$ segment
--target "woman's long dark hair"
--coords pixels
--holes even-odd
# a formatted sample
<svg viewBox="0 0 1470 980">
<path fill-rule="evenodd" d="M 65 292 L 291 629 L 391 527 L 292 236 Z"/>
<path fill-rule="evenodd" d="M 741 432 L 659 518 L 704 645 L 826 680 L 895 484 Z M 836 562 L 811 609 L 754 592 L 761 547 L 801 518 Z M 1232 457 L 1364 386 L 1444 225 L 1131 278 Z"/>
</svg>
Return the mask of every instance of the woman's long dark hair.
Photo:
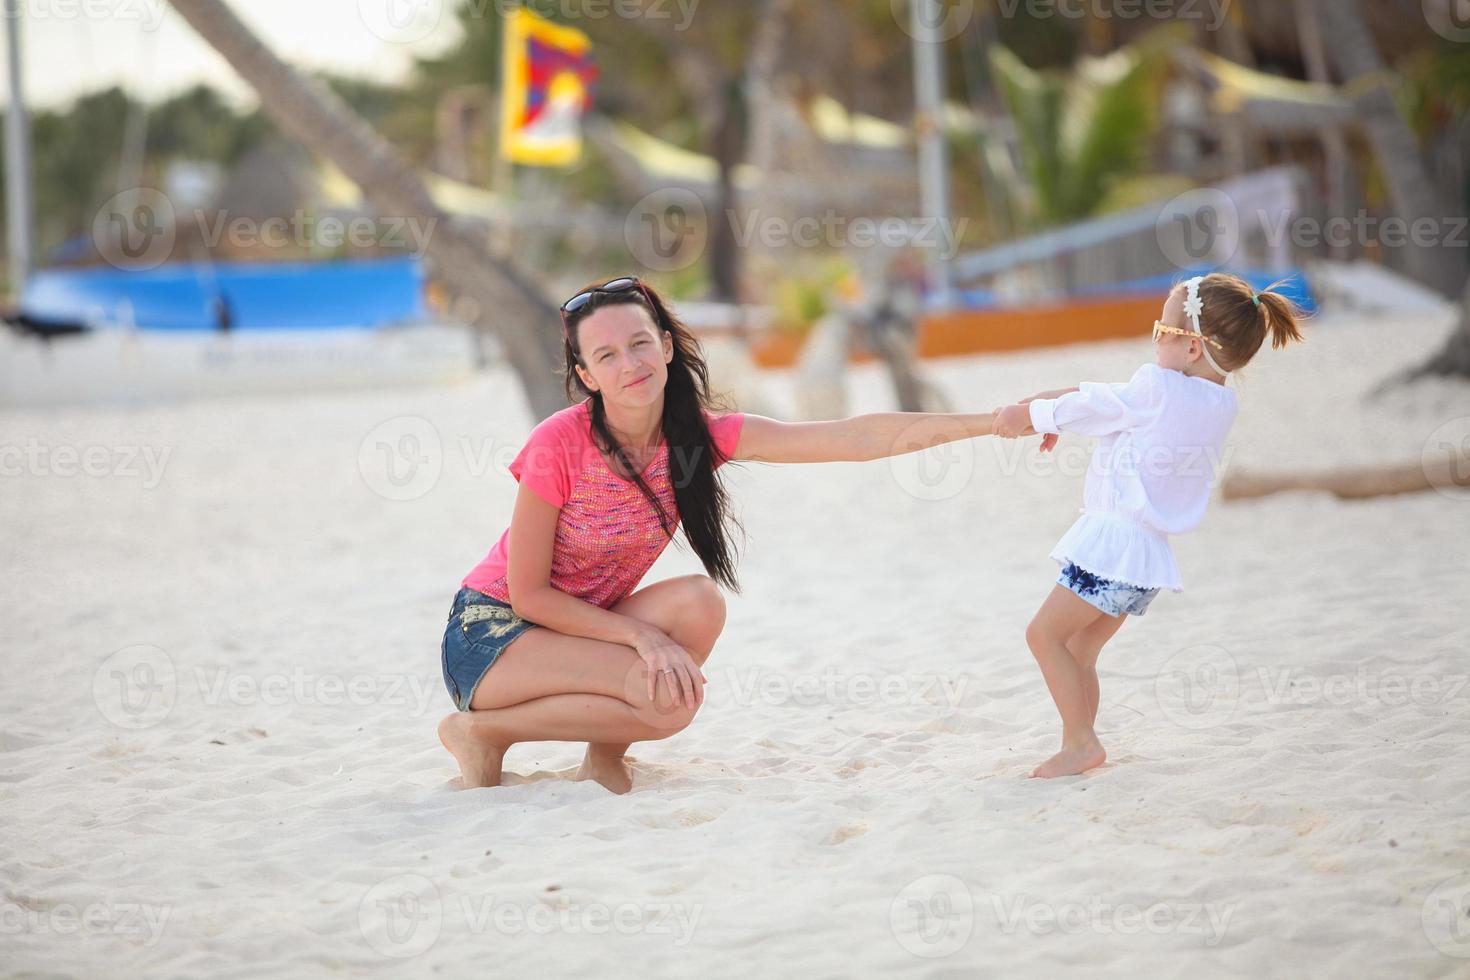
<svg viewBox="0 0 1470 980">
<path fill-rule="evenodd" d="M 587 388 L 576 371 L 580 356 L 579 323 L 596 310 L 610 305 L 633 304 L 648 310 L 660 331 L 672 337 L 673 355 L 667 370 L 661 425 L 677 512 L 689 544 L 711 578 L 735 592 L 739 592 L 731 530 L 740 528 L 731 511 L 729 497 L 715 468 L 726 457 L 719 457 L 704 412 L 720 409 L 710 394 L 707 366 L 698 342 L 687 327 L 672 313 L 657 292 L 645 283 L 643 288 L 611 293 L 595 293 L 586 305 L 566 315 L 565 358 L 565 386 L 569 398 L 590 397 L 591 429 L 599 448 L 613 458 L 624 476 L 631 479 L 653 508 L 665 533 L 673 536 L 675 517 L 668 515 L 608 427 L 602 395 Z M 590 291 L 601 283 L 594 283 L 580 291 Z"/>
</svg>

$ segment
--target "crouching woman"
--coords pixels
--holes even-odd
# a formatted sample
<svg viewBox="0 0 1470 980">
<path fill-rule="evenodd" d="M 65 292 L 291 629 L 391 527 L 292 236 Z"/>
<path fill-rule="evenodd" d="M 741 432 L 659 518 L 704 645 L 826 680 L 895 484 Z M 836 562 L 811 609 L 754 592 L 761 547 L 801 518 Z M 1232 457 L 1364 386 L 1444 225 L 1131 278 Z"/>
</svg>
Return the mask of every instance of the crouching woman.
<svg viewBox="0 0 1470 980">
<path fill-rule="evenodd" d="M 731 459 L 780 463 L 873 460 L 990 432 L 992 415 L 882 413 L 829 422 L 791 423 L 713 410 L 706 368 L 698 343 L 651 287 L 627 277 L 582 290 L 561 307 L 568 394 L 584 399 L 538 424 L 510 469 L 520 485 L 510 526 L 484 560 L 464 578 L 450 613 L 442 647 L 443 678 L 458 709 L 439 724 L 440 739 L 459 762 L 464 787 L 497 786 L 505 753 L 512 744 L 534 741 L 587 742 L 579 775 L 620 794 L 633 785 L 624 754 L 632 742 L 666 738 L 688 726 L 704 701 L 704 665 L 725 625 L 725 604 L 719 587 L 737 588 L 730 502 L 718 469 Z M 679 577 L 636 588 L 681 524 L 688 542 L 708 574 Z"/>
</svg>

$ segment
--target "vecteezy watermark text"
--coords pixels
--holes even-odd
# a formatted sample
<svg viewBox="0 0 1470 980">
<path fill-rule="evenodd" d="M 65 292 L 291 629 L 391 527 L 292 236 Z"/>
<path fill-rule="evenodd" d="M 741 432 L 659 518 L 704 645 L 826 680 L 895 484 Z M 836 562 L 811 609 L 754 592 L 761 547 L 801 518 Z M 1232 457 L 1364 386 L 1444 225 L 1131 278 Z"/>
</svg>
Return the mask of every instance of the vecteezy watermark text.
<svg viewBox="0 0 1470 980">
<path fill-rule="evenodd" d="M 962 702 L 969 680 L 965 675 L 916 675 L 897 673 L 868 673 L 847 671 L 830 666 L 819 672 L 790 672 L 766 670 L 756 667 L 726 669 L 725 673 L 736 704 L 746 707 L 756 704 L 811 706 L 821 705 L 892 706 L 935 704 L 955 708 Z"/>
<path fill-rule="evenodd" d="M 1057 17 L 1075 21 L 1085 19 L 1130 21 L 1144 19 L 1190 21 L 1202 21 L 1205 30 L 1216 31 L 1222 26 L 1227 16 L 1232 0 L 998 0 L 997 8 L 1001 18 L 1012 19 L 1020 12 L 1029 20 L 1042 20 Z"/>
<path fill-rule="evenodd" d="M 843 249 L 923 247 L 931 249 L 945 259 L 954 258 L 970 219 L 963 217 L 953 223 L 943 218 L 915 218 L 848 216 L 830 208 L 822 213 L 792 218 L 762 214 L 754 209 L 741 216 L 732 210 L 726 213 L 736 241 L 743 249 L 755 244 L 771 249 L 790 247 Z"/>
<path fill-rule="evenodd" d="M 80 905 L 70 902 L 61 902 L 40 907 L 15 901 L 2 901 L 0 905 L 0 936 L 16 936 L 28 933 L 62 936 L 111 936 L 134 940 L 146 947 L 154 946 L 161 937 L 172 909 L 169 905 L 156 906 L 147 903 L 98 901 Z"/>
<path fill-rule="evenodd" d="M 167 0 L 18 0 L 13 8 L 7 3 L 0 18 L 15 17 L 31 22 L 50 20 L 66 21 L 87 20 L 137 21 L 144 31 L 153 31 L 159 26 L 166 11 Z"/>
<path fill-rule="evenodd" d="M 437 217 L 314 214 L 299 208 L 289 215 L 262 218 L 231 214 L 226 208 L 212 213 L 200 208 L 181 214 L 168 196 L 152 188 L 131 188 L 114 195 L 93 215 L 92 238 L 99 255 L 116 268 L 132 270 L 154 269 L 172 256 L 182 226 L 191 221 L 199 240 L 212 249 L 227 245 L 234 249 L 285 248 L 338 250 L 345 247 L 399 249 L 417 257 L 424 254 L 437 225 Z"/>
<path fill-rule="evenodd" d="M 408 958 L 422 954 L 435 944 L 447 915 L 457 914 L 465 930 L 474 935 L 497 933 L 503 936 L 605 935 L 640 935 L 667 937 L 675 948 L 689 944 L 703 914 L 703 905 L 661 901 L 633 902 L 582 901 L 554 892 L 538 899 L 514 901 L 491 895 L 462 895 L 446 902 L 432 880 L 415 873 L 403 873 L 383 880 L 370 887 L 359 903 L 359 928 L 369 945 L 385 957 Z"/>
<path fill-rule="evenodd" d="M 31 436 L 22 444 L 0 445 L 0 477 L 41 476 L 69 478 L 79 476 L 94 478 L 118 478 L 139 481 L 143 489 L 155 489 L 161 482 L 173 447 L 126 445 L 49 445 Z"/>
</svg>

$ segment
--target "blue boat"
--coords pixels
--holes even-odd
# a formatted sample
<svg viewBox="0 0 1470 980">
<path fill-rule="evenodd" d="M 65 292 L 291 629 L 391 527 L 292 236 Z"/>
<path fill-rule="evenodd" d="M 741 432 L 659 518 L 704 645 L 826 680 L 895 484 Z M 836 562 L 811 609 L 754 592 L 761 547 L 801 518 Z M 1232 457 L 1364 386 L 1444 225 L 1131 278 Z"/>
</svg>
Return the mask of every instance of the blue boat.
<svg viewBox="0 0 1470 980">
<path fill-rule="evenodd" d="M 424 301 L 425 272 L 419 259 L 394 257 L 386 259 L 275 263 L 256 262 L 167 264 L 142 272 L 111 267 L 55 268 L 36 272 L 23 293 L 13 331 L 0 332 L 0 405 L 132 403 L 229 394 L 444 383 L 468 376 L 487 359 L 473 330 L 435 316 Z"/>
</svg>

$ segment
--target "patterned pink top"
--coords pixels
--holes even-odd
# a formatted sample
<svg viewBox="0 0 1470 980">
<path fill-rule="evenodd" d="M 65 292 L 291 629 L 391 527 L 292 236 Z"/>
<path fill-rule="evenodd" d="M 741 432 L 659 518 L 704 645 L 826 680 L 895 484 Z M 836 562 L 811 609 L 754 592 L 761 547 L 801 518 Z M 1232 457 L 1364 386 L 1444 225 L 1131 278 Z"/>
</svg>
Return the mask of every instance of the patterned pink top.
<svg viewBox="0 0 1470 980">
<path fill-rule="evenodd" d="M 514 478 L 560 510 L 553 547 L 550 583 L 557 590 L 608 609 L 632 592 L 672 538 L 663 532 L 654 509 L 634 484 L 615 475 L 592 439 L 589 400 L 551 415 L 534 429 L 524 447 L 509 467 Z M 508 603 L 508 529 L 486 557 L 464 577 L 461 584 Z M 666 446 L 662 445 L 642 476 L 677 525 L 677 514 Z M 743 423 L 743 413 L 707 416 L 715 447 L 726 460 L 735 453 Z"/>
</svg>

